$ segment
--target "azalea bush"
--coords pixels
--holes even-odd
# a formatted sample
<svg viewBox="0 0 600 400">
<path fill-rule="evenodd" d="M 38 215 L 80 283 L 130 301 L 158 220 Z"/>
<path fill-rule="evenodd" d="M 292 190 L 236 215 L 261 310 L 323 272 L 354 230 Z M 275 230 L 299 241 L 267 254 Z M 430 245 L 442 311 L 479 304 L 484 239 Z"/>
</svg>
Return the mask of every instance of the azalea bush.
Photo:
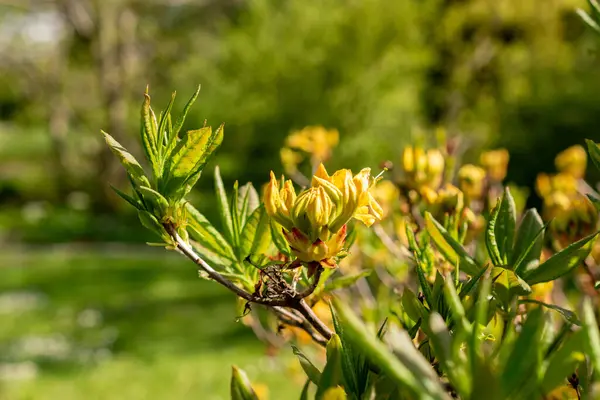
<svg viewBox="0 0 600 400">
<path fill-rule="evenodd" d="M 476 162 L 466 163 L 461 143 L 440 128 L 421 142 L 400 150 L 397 162 L 384 161 L 378 170 L 328 170 L 327 166 L 340 139 L 337 131 L 315 126 L 291 133 L 281 148 L 281 177 L 272 171 L 259 191 L 251 183 L 225 188 L 217 166 L 213 172 L 220 221 L 210 221 L 186 199 L 224 138 L 224 125 L 182 131 L 186 115 L 198 95 L 197 90 L 179 114 L 173 113 L 174 94 L 164 111 L 155 114 L 146 90 L 141 111 L 141 140 L 145 154 L 144 165 L 105 132 L 106 142 L 125 167 L 132 191 L 114 190 L 137 210 L 141 223 L 157 235 L 157 245 L 179 252 L 197 265 L 200 277 L 224 286 L 238 298 L 238 318 L 272 349 L 292 348 L 305 381 L 299 399 L 530 399 L 592 399 L 600 396 L 600 334 L 597 321 L 600 245 L 597 240 L 600 196 L 594 183 L 584 181 L 588 160 L 600 169 L 600 144 L 591 141 L 564 150 L 555 159 L 556 172 L 539 172 L 535 190 L 544 203 L 540 211 L 526 208 L 528 190 L 505 182 L 510 155 L 504 148 L 484 151 Z M 233 367 L 230 397 L 235 400 L 260 398 L 243 370 Z M 597 30 L 600 8 L 591 0 L 593 15 L 581 14 Z"/>
</svg>

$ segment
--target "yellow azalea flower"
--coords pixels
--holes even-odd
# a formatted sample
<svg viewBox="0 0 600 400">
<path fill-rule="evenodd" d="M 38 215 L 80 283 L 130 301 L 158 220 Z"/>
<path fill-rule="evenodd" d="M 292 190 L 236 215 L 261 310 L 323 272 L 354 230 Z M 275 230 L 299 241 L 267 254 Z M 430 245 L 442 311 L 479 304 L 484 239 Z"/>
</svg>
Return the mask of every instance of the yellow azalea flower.
<svg viewBox="0 0 600 400">
<path fill-rule="evenodd" d="M 295 173 L 297 170 L 297 166 L 302 162 L 303 158 L 302 154 L 289 148 L 285 147 L 280 150 L 280 158 L 285 171 L 289 174 Z"/>
<path fill-rule="evenodd" d="M 555 165 L 558 171 L 564 173 L 571 175 L 577 179 L 583 178 L 585 174 L 587 162 L 587 154 L 584 148 L 578 144 L 574 146 L 570 147 L 558 154 L 555 159 Z"/>
<path fill-rule="evenodd" d="M 451 214 L 464 208 L 464 196 L 461 190 L 460 190 L 455 186 L 451 184 L 446 184 L 437 191 L 435 191 L 427 187 L 422 188 L 421 195 L 429 211 L 436 217 L 441 217 L 445 214 Z"/>
<path fill-rule="evenodd" d="M 337 130 L 328 130 L 320 126 L 311 126 L 298 131 L 294 132 L 287 138 L 286 143 L 287 147 L 300 150 L 307 153 L 311 154 L 316 161 L 325 161 L 330 157 L 332 149 L 337 146 L 339 139 L 339 134 Z"/>
<path fill-rule="evenodd" d="M 541 197 L 544 198 L 557 191 L 569 195 L 577 193 L 577 187 L 578 185 L 577 180 L 573 175 L 566 173 L 561 173 L 554 175 L 550 175 L 542 173 L 537 176 L 536 181 L 536 190 Z"/>
<path fill-rule="evenodd" d="M 499 182 L 504 180 L 506 176 L 509 160 L 509 152 L 505 149 L 498 149 L 485 152 L 481 153 L 480 160 L 481 164 L 487 171 L 489 178 L 494 181 Z"/>
<path fill-rule="evenodd" d="M 402 165 L 409 184 L 412 188 L 419 189 L 425 186 L 432 188 L 437 188 L 440 184 L 442 180 L 445 163 L 443 155 L 440 150 L 436 149 L 425 150 L 421 148 L 408 146 L 403 150 L 402 159 Z"/>
<path fill-rule="evenodd" d="M 486 173 L 483 168 L 470 164 L 465 164 L 458 170 L 458 179 L 460 188 L 469 199 L 479 199 L 483 194 Z"/>
<path fill-rule="evenodd" d="M 384 180 L 374 186 L 372 190 L 372 194 L 375 200 L 381 205 L 383 218 L 384 218 L 391 213 L 393 209 L 394 203 L 398 201 L 400 194 L 398 189 L 396 185 L 392 182 L 388 180 Z"/>
<path fill-rule="evenodd" d="M 545 198 L 544 205 L 543 214 L 546 220 L 551 220 L 550 226 L 550 230 L 559 248 L 563 248 L 576 241 L 593 233 L 596 229 L 598 221 L 598 213 L 591 201 L 585 196 L 578 193 L 570 197 L 561 192 L 555 192 Z"/>
<path fill-rule="evenodd" d="M 346 237 L 346 224 L 352 218 L 359 220 L 369 226 L 382 218 L 383 210 L 370 192 L 371 186 L 370 168 L 363 169 L 354 177 L 350 170 L 345 169 L 335 172 L 331 177 L 321 163 L 312 179 L 311 186 L 296 196 L 292 183 L 288 180 L 280 190 L 279 183 L 272 172 L 270 181 L 265 190 L 264 201 L 266 212 L 284 228 L 284 235 L 296 257 L 304 263 L 319 262 L 322 266 L 331 268 L 336 266 L 335 258 L 343 249 Z"/>
</svg>

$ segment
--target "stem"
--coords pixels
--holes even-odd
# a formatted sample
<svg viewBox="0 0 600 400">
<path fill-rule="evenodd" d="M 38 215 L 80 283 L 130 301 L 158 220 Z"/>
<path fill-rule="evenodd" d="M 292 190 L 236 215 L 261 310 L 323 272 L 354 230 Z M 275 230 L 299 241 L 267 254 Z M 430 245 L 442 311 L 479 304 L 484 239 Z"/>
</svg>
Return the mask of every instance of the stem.
<svg viewBox="0 0 600 400">
<path fill-rule="evenodd" d="M 321 321 L 307 304 L 303 298 L 313 293 L 318 284 L 323 269 L 319 267 L 315 273 L 313 283 L 301 293 L 282 299 L 264 299 L 253 295 L 240 288 L 217 272 L 196 253 L 192 247 L 183 240 L 171 224 L 164 224 L 164 227 L 174 241 L 179 250 L 209 275 L 209 277 L 222 285 L 240 297 L 250 302 L 264 305 L 269 307 L 281 316 L 287 319 L 291 325 L 297 326 L 308 332 L 318 344 L 324 341 L 316 337 L 310 326 L 314 327 L 318 333 L 322 335 L 326 342 L 331 338 L 332 334 L 331 330 Z M 280 307 L 287 307 L 297 310 L 306 320 L 306 321 L 299 317 Z"/>
<path fill-rule="evenodd" d="M 294 308 L 295 309 L 300 312 L 313 327 L 327 340 L 331 339 L 333 334 L 329 328 L 323 323 L 305 301 L 304 299 L 300 299 L 300 300 Z"/>
<path fill-rule="evenodd" d="M 309 323 L 304 319 L 294 314 L 283 308 L 279 307 L 272 307 L 272 309 L 279 319 L 279 320 L 288 325 L 296 327 L 303 329 L 306 333 L 310 335 L 313 340 L 314 341 L 323 347 L 325 347 L 327 343 L 327 340 L 317 333 Z"/>
</svg>

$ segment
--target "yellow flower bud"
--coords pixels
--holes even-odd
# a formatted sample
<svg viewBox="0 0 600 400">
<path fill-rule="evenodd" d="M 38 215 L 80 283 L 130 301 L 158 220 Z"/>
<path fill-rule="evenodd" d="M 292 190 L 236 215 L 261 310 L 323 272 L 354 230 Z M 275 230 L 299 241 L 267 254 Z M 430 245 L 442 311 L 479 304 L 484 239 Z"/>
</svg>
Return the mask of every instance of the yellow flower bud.
<svg viewBox="0 0 600 400">
<path fill-rule="evenodd" d="M 442 180 L 445 163 L 443 155 L 439 149 L 431 149 L 426 151 L 418 147 L 414 148 L 409 146 L 403 150 L 402 161 L 403 168 L 407 178 L 408 183 L 412 188 L 419 189 L 423 186 L 429 186 L 433 188 L 437 188 Z"/>
<path fill-rule="evenodd" d="M 504 180 L 506 176 L 509 160 L 509 152 L 505 149 L 498 149 L 481 153 L 480 161 L 483 166 L 487 171 L 489 178 L 494 181 L 499 182 Z"/>
<path fill-rule="evenodd" d="M 486 173 L 484 169 L 471 164 L 466 164 L 461 167 L 458 172 L 458 176 L 460 188 L 469 199 L 479 199 L 483 195 L 484 183 Z"/>
<path fill-rule="evenodd" d="M 555 159 L 555 165 L 558 171 L 571 175 L 577 179 L 583 178 L 585 174 L 587 162 L 587 154 L 584 148 L 578 144 L 574 146 L 570 147 L 558 154 Z"/>
</svg>

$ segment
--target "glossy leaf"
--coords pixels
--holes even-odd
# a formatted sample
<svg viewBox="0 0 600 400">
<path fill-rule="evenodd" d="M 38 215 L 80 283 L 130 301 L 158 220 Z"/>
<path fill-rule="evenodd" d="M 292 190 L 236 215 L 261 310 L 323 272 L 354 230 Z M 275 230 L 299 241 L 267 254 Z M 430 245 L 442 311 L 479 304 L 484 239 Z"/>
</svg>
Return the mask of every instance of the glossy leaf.
<svg viewBox="0 0 600 400">
<path fill-rule="evenodd" d="M 317 391 L 315 396 L 315 400 L 323 400 L 325 399 L 324 395 L 328 389 L 337 387 L 342 384 L 343 380 L 342 363 L 342 356 L 343 348 L 339 336 L 335 333 L 328 342 L 326 349 L 326 354 L 327 360 L 319 381 Z"/>
<path fill-rule="evenodd" d="M 177 136 L 182 128 L 189 110 L 196 100 L 199 94 L 201 87 L 199 84 L 195 92 L 185 105 L 183 110 L 181 114 L 177 118 L 173 127 L 172 132 L 172 136 L 170 139 L 171 142 L 174 142 L 174 140 Z"/>
<path fill-rule="evenodd" d="M 514 271 L 501 267 L 494 267 L 491 272 L 491 276 L 494 283 L 494 289 L 499 299 L 507 306 L 515 296 L 520 296 L 530 294 L 532 290 L 528 284 L 522 279 L 516 275 Z"/>
<path fill-rule="evenodd" d="M 526 282 L 530 285 L 554 280 L 568 273 L 574 268 L 578 266 L 587 256 L 591 250 L 592 243 L 598 234 L 597 232 L 574 243 L 557 253 L 556 253 L 535 269 L 527 273 L 523 277 Z"/>
<path fill-rule="evenodd" d="M 495 234 L 499 252 L 502 259 L 505 264 L 511 256 L 514 240 L 516 224 L 516 208 L 514 200 L 508 187 L 505 187 L 501 201 L 498 216 L 495 226 Z"/>
<path fill-rule="evenodd" d="M 524 384 L 532 379 L 536 374 L 536 370 L 540 361 L 540 354 L 542 350 L 541 341 L 545 323 L 542 311 L 538 308 L 528 313 L 528 316 L 515 342 L 509 357 L 502 370 L 502 388 L 507 398 L 511 398 L 523 388 Z"/>
<path fill-rule="evenodd" d="M 186 203 L 187 222 L 191 237 L 203 246 L 225 259 L 233 261 L 235 260 L 233 250 L 229 244 L 216 228 L 207 220 L 205 216 L 189 203 Z"/>
<path fill-rule="evenodd" d="M 245 372 L 233 365 L 230 387 L 231 400 L 259 400 Z"/>
<path fill-rule="evenodd" d="M 144 101 L 141 110 L 141 118 L 142 122 L 141 127 L 141 137 L 144 150 L 156 177 L 160 176 L 161 172 L 160 167 L 160 156 L 157 144 L 158 143 L 157 136 L 157 127 L 155 122 L 152 118 L 150 111 L 150 97 L 147 92 L 144 95 Z"/>
<path fill-rule="evenodd" d="M 519 303 L 525 303 L 536 304 L 557 312 L 562 315 L 566 322 L 579 326 L 581 326 L 581 322 L 577 316 L 575 312 L 558 306 L 553 304 L 549 304 L 533 299 L 521 299 Z"/>
<path fill-rule="evenodd" d="M 245 259 L 249 256 L 257 256 L 266 255 L 270 249 L 271 241 L 269 218 L 263 206 L 261 206 L 251 214 L 242 231 L 242 234 L 240 240 L 240 248 L 241 260 Z"/>
<path fill-rule="evenodd" d="M 270 219 L 270 225 L 271 237 L 273 241 L 279 252 L 287 256 L 291 255 L 291 250 L 287 241 L 284 236 L 282 231 L 283 227 L 273 219 Z"/>
<path fill-rule="evenodd" d="M 519 273 L 526 265 L 535 260 L 539 260 L 542 252 L 545 227 L 541 218 L 535 209 L 528 209 L 524 215 L 519 226 L 513 250 L 509 262 L 515 272 Z"/>
<path fill-rule="evenodd" d="M 310 379 L 307 379 L 306 383 L 304 385 L 301 393 L 300 400 L 309 400 L 309 392 L 311 381 Z"/>
<path fill-rule="evenodd" d="M 549 393 L 558 386 L 563 385 L 567 382 L 567 378 L 574 372 L 579 364 L 585 361 L 585 346 L 584 331 L 579 331 L 572 334 L 565 340 L 560 348 L 552 354 L 547 362 L 547 366 L 544 371 L 542 383 L 542 392 Z"/>
<path fill-rule="evenodd" d="M 442 225 L 437 222 L 429 212 L 425 212 L 425 219 L 427 231 L 438 249 L 446 259 L 448 261 L 454 265 L 458 262 L 460 270 L 470 275 L 475 275 L 479 272 L 481 268 L 472 257 L 470 257 L 462 245 L 455 240 L 445 229 Z"/>
<path fill-rule="evenodd" d="M 118 195 L 130 204 L 136 208 L 136 209 L 140 210 L 144 209 L 142 203 L 136 199 L 130 196 L 111 185 L 111 187 L 115 192 Z"/>
<path fill-rule="evenodd" d="M 158 142 L 159 149 L 164 148 L 168 145 L 170 136 L 168 130 L 168 122 L 170 119 L 170 113 L 176 96 L 176 92 L 173 92 L 169 103 L 165 111 L 163 111 L 159 120 L 157 132 Z"/>
<path fill-rule="evenodd" d="M 582 313 L 582 319 L 586 341 L 585 341 L 587 353 L 591 360 L 592 364 L 596 370 L 600 369 L 600 334 L 591 299 L 587 297 L 583 300 Z"/>
<path fill-rule="evenodd" d="M 221 219 L 221 227 L 225 237 L 231 244 L 233 236 L 233 225 L 231 213 L 229 206 L 229 202 L 227 196 L 220 173 L 220 170 L 218 166 L 216 166 L 214 172 L 215 185 L 215 189 L 217 197 L 217 204 L 219 212 Z"/>
<path fill-rule="evenodd" d="M 150 186 L 150 184 L 143 169 L 137 160 L 119 143 L 110 135 L 106 132 L 102 131 L 107 144 L 111 150 L 119 159 L 119 160 L 133 180 L 140 186 Z"/>
<path fill-rule="evenodd" d="M 348 338 L 358 350 L 372 363 L 378 366 L 388 377 L 420 399 L 448 399 L 449 397 L 440 384 L 438 377 L 429 364 L 415 348 L 410 338 L 406 332 L 402 332 L 394 343 L 397 350 L 396 354 L 392 353 L 373 333 L 369 332 L 359 319 L 348 307 L 338 300 L 334 298 L 334 304 Z"/>
<path fill-rule="evenodd" d="M 296 347 L 297 346 L 292 345 L 293 352 L 297 357 L 303 370 L 309 379 L 309 381 L 316 385 L 318 385 L 321 378 L 321 371 L 316 367 L 314 365 L 306 356 L 303 352 Z"/>
<path fill-rule="evenodd" d="M 501 201 L 498 202 L 491 211 L 489 220 L 486 228 L 485 237 L 485 242 L 489 257 L 494 265 L 502 265 L 503 263 L 498 244 L 496 238 L 496 226 L 500 212 L 501 208 Z"/>
<path fill-rule="evenodd" d="M 596 143 L 592 140 L 586 139 L 587 149 L 588 147 L 588 152 L 592 161 L 596 167 L 596 168 L 600 170 L 600 144 Z"/>
</svg>

